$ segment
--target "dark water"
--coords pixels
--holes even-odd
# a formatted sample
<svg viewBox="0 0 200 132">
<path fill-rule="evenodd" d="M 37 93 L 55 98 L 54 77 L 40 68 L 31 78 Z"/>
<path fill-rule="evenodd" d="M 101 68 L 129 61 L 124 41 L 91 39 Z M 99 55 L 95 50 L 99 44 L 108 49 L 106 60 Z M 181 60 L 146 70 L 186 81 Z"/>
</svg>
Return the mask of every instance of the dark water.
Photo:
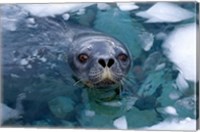
<svg viewBox="0 0 200 132">
<path fill-rule="evenodd" d="M 141 8 L 130 11 L 122 11 L 114 4 L 110 4 L 110 8 L 105 10 L 99 10 L 95 4 L 86 8 L 84 14 L 78 15 L 77 12 L 70 13 L 70 19 L 65 21 L 94 29 L 116 38 L 125 44 L 128 48 L 133 58 L 132 66 L 127 76 L 124 80 L 122 87 L 116 90 L 110 90 L 106 89 L 102 90 L 94 89 L 89 88 L 80 83 L 74 78 L 66 60 L 64 52 L 68 51 L 65 45 L 67 40 L 62 40 L 59 33 L 60 28 L 59 25 L 62 25 L 62 15 L 57 15 L 53 18 L 58 26 L 45 25 L 45 18 L 38 18 L 26 12 L 22 11 L 20 7 L 13 5 L 1 6 L 3 21 L 8 23 L 3 23 L 2 30 L 2 42 L 3 57 L 2 78 L 3 82 L 2 97 L 2 102 L 14 110 L 18 111 L 19 115 L 4 121 L 2 126 L 39 127 L 56 127 L 79 128 L 107 128 L 116 129 L 115 120 L 125 118 L 129 129 L 140 129 L 154 125 L 167 120 L 179 119 L 182 120 L 188 118 L 196 120 L 198 116 L 196 113 L 196 83 L 187 80 L 188 87 L 185 91 L 175 86 L 179 71 L 174 68 L 174 64 L 167 58 L 163 51 L 162 46 L 164 39 L 155 36 L 161 32 L 166 36 L 178 26 L 182 24 L 192 23 L 198 21 L 195 17 L 179 22 L 145 23 L 145 19 L 135 15 L 136 13 L 150 8 L 154 3 L 136 3 Z M 176 4 L 196 14 L 196 7 L 195 3 L 180 3 Z M 165 111 L 168 106 L 176 110 L 176 114 L 171 114 Z M 35 30 L 34 27 L 37 27 L 37 22 L 33 22 L 33 20 L 39 19 L 43 26 Z M 43 30 L 47 31 L 48 38 L 41 37 L 40 34 Z M 154 45 L 148 50 L 144 50 L 144 47 L 150 43 Z M 16 63 L 8 63 L 12 59 L 16 59 Z M 11 19 L 16 19 L 14 26 Z M 24 41 L 28 37 L 32 39 Z M 21 40 L 21 43 L 14 40 Z M 50 47 L 51 52 L 47 51 Z"/>
</svg>

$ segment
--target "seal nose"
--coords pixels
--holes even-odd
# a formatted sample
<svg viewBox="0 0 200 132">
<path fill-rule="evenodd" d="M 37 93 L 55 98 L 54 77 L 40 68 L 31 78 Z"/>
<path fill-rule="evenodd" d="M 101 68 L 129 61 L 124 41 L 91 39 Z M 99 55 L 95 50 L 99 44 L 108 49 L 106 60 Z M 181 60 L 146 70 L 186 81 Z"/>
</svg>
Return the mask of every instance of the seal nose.
<svg viewBox="0 0 200 132">
<path fill-rule="evenodd" d="M 98 63 L 104 68 L 106 67 L 106 66 L 110 68 L 115 62 L 114 59 L 110 58 L 111 59 L 107 59 L 109 60 L 107 61 L 104 59 L 99 59 Z M 107 62 L 107 64 L 105 63 Z"/>
</svg>

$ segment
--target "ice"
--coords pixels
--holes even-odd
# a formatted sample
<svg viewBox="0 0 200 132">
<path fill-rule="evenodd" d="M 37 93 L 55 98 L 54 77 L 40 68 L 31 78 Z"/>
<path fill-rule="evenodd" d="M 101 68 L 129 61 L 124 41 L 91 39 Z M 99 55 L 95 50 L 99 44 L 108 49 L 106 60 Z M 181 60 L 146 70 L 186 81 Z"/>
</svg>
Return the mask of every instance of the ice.
<svg viewBox="0 0 200 132">
<path fill-rule="evenodd" d="M 63 19 L 67 21 L 70 17 L 70 14 L 66 13 L 62 15 Z"/>
<path fill-rule="evenodd" d="M 155 125 L 151 126 L 152 127 L 143 128 L 141 129 L 154 130 L 185 130 L 183 131 L 188 130 L 196 130 L 196 122 L 197 124 L 196 120 L 190 118 L 186 118 L 182 120 L 178 119 L 175 119 L 177 118 L 171 120 L 167 119 L 164 121 Z"/>
<path fill-rule="evenodd" d="M 146 32 L 142 32 L 139 36 L 141 38 L 142 42 L 141 43 L 142 47 L 145 51 L 149 51 L 153 45 L 154 39 L 154 35 L 150 33 Z"/>
<path fill-rule="evenodd" d="M 124 116 L 120 116 L 122 117 L 117 118 L 113 123 L 114 126 L 119 129 L 127 129 L 128 128 L 127 123 L 126 117 Z"/>
<path fill-rule="evenodd" d="M 19 118 L 20 114 L 17 110 L 11 108 L 4 104 L 0 103 L 0 117 L 1 117 L 0 121 L 0 125 L 6 121 L 10 120 L 11 119 L 15 119 Z"/>
<path fill-rule="evenodd" d="M 91 117 L 95 116 L 95 111 L 90 110 L 86 110 L 85 113 L 86 116 Z"/>
<path fill-rule="evenodd" d="M 82 3 L 78 4 L 22 4 L 18 5 L 20 6 L 25 10 L 29 12 L 33 15 L 35 16 L 42 17 L 50 16 L 55 17 L 53 16 L 58 15 L 68 12 L 72 12 L 79 11 L 79 10 L 89 6 L 93 4 L 94 3 Z"/>
<path fill-rule="evenodd" d="M 187 82 L 181 73 L 180 72 L 176 80 L 176 84 L 181 91 L 185 91 L 188 87 L 189 89 L 189 86 Z"/>
<path fill-rule="evenodd" d="M 155 4 L 147 10 L 145 11 L 141 11 L 135 14 L 138 16 L 148 19 L 146 22 L 149 23 L 166 22 L 177 22 L 191 18 L 194 16 L 194 13 L 187 10 L 178 6 L 178 5 L 171 3 L 163 2 L 159 2 Z"/>
<path fill-rule="evenodd" d="M 177 67 L 177 68 L 186 80 L 188 80 L 196 82 L 196 24 L 192 23 L 193 24 L 189 24 L 183 25 L 175 29 L 169 36 L 162 45 L 163 47 L 164 52 L 167 56 Z"/>
<path fill-rule="evenodd" d="M 98 3 L 97 6 L 98 9 L 101 10 L 106 10 L 110 8 L 110 5 L 109 5 L 105 3 Z"/>
<path fill-rule="evenodd" d="M 27 65 L 28 63 L 28 61 L 26 59 L 22 59 L 20 62 L 21 65 Z"/>
<path fill-rule="evenodd" d="M 169 106 L 165 108 L 164 111 L 169 114 L 172 115 L 178 115 L 175 108 L 171 106 Z"/>
<path fill-rule="evenodd" d="M 0 20 L 3 29 L 11 31 L 15 31 L 17 28 L 17 22 L 27 16 L 27 12 L 20 10 L 22 9 L 15 5 L 4 5 L 0 7 L 1 17 L 1 22 Z"/>
<path fill-rule="evenodd" d="M 117 3 L 117 7 L 118 6 L 120 10 L 125 11 L 129 11 L 134 10 L 139 8 L 140 7 L 134 4 L 136 3 L 132 3 L 128 2 L 126 3 Z"/>
</svg>

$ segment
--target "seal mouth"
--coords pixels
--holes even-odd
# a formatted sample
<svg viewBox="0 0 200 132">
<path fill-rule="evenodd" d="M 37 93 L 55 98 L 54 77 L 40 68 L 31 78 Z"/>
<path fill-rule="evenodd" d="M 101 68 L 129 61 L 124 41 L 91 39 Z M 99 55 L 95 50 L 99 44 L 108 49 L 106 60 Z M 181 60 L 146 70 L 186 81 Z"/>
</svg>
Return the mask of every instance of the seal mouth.
<svg viewBox="0 0 200 132">
<path fill-rule="evenodd" d="M 101 87 L 106 86 L 110 86 L 116 84 L 116 82 L 110 79 L 105 79 L 95 84 L 95 86 Z"/>
</svg>

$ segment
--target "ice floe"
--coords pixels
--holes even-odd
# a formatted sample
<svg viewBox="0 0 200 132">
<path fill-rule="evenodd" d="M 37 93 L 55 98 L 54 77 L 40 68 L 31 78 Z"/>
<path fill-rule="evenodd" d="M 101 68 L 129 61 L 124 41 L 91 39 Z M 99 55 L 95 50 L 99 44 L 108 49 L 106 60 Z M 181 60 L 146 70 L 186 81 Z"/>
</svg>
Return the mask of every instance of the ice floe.
<svg viewBox="0 0 200 132">
<path fill-rule="evenodd" d="M 196 120 L 192 119 L 188 117 L 189 118 L 186 118 L 182 120 L 178 119 L 174 119 L 170 120 L 166 119 L 166 120 L 162 122 L 157 124 L 150 127 L 145 128 L 143 129 L 154 130 L 185 130 L 183 131 L 188 130 L 196 130 L 196 122 L 197 124 Z"/>
<path fill-rule="evenodd" d="M 33 15 L 35 16 L 42 17 L 50 16 L 55 17 L 53 16 L 58 15 L 68 12 L 73 12 L 81 10 L 79 9 L 84 9 L 84 8 L 89 6 L 93 4 L 94 3 L 81 3 L 77 4 L 22 4 L 18 5 L 20 6 L 25 10 L 29 12 Z"/>
<path fill-rule="evenodd" d="M 97 3 L 97 8 L 100 10 L 105 10 L 110 9 L 110 5 L 109 5 L 105 3 Z"/>
<path fill-rule="evenodd" d="M 121 129 L 127 129 L 128 128 L 127 123 L 126 117 L 124 116 L 122 116 L 120 117 L 115 120 L 114 120 L 113 124 L 116 128 Z"/>
<path fill-rule="evenodd" d="M 181 26 L 174 30 L 165 41 L 163 45 L 163 47 L 164 51 L 167 56 L 177 67 L 177 68 L 186 80 L 188 80 L 196 82 L 196 24 L 194 23 L 190 24 L 189 24 Z"/>
<path fill-rule="evenodd" d="M 145 11 L 141 11 L 135 14 L 138 16 L 148 19 L 146 22 L 149 23 L 166 22 L 177 22 L 191 18 L 194 16 L 194 13 L 183 8 L 177 5 L 172 3 L 163 2 L 159 2 L 155 4 L 147 10 Z"/>
<path fill-rule="evenodd" d="M 140 7 L 134 4 L 136 3 L 132 3 L 128 2 L 126 3 L 117 3 L 117 7 L 118 6 L 120 10 L 125 11 L 129 11 L 134 10 L 139 8 Z"/>
</svg>

